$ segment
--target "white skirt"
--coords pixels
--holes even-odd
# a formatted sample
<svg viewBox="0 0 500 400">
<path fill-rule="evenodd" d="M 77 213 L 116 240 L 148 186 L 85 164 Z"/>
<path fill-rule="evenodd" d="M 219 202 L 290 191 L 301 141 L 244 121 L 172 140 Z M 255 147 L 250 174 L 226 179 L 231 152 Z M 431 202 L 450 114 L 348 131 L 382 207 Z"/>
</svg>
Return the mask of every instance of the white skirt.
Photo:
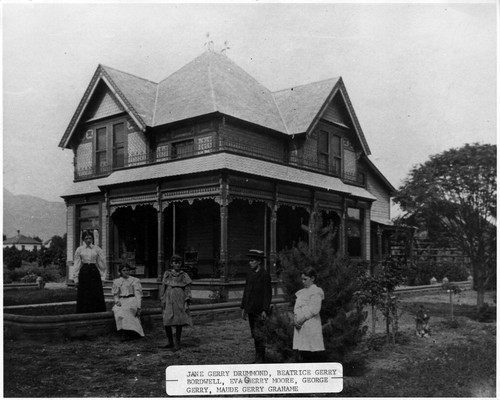
<svg viewBox="0 0 500 400">
<path fill-rule="evenodd" d="M 117 329 L 118 331 L 123 330 L 129 330 L 137 332 L 140 336 L 144 336 L 143 329 L 141 325 L 140 318 L 136 317 L 137 308 L 137 301 L 135 297 L 120 298 L 121 306 L 114 305 L 112 309 L 115 318 Z"/>
</svg>

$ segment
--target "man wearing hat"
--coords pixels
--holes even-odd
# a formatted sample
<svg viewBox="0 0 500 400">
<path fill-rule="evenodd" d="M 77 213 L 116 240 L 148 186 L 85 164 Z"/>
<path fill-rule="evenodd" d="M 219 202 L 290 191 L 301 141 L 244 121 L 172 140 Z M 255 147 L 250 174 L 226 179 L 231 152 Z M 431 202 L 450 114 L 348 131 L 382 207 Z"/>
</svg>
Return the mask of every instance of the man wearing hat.
<svg viewBox="0 0 500 400">
<path fill-rule="evenodd" d="M 265 255 L 263 251 L 257 250 L 250 250 L 248 254 L 251 271 L 248 273 L 244 291 L 241 305 L 242 311 L 242 317 L 246 320 L 248 318 L 252 336 L 254 340 L 256 355 L 255 363 L 261 363 L 265 362 L 265 337 L 262 333 L 262 329 L 268 315 L 272 297 L 271 279 L 269 274 L 262 265 Z"/>
</svg>

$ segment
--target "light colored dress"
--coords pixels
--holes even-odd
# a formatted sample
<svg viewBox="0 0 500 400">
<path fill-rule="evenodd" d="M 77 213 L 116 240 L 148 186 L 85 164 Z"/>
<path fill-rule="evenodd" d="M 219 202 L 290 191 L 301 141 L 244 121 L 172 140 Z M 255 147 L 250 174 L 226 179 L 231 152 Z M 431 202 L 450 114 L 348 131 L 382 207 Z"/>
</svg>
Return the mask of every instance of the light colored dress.
<svg viewBox="0 0 500 400">
<path fill-rule="evenodd" d="M 130 276 L 126 279 L 121 277 L 113 281 L 112 292 L 115 302 L 120 301 L 121 307 L 115 304 L 112 310 L 114 313 L 117 329 L 118 331 L 123 330 L 128 330 L 137 332 L 140 336 L 144 336 L 143 328 L 142 328 L 140 320 L 136 315 L 138 309 L 141 308 L 142 294 L 142 287 L 139 279 L 135 277 Z"/>
<path fill-rule="evenodd" d="M 293 349 L 312 352 L 325 350 L 322 329 L 322 325 L 320 315 L 321 305 L 324 298 L 324 293 L 322 289 L 313 284 L 308 288 L 300 289 L 296 294 L 296 301 L 294 309 L 294 315 L 297 319 L 297 322 L 302 325 L 300 329 L 294 328 Z"/>
<path fill-rule="evenodd" d="M 163 311 L 163 322 L 164 326 L 177 326 L 192 325 L 192 321 L 189 314 L 184 307 L 186 299 L 191 299 L 191 292 L 190 285 L 192 281 L 188 274 L 183 271 L 167 270 L 164 275 L 162 282 L 161 303 Z"/>
</svg>

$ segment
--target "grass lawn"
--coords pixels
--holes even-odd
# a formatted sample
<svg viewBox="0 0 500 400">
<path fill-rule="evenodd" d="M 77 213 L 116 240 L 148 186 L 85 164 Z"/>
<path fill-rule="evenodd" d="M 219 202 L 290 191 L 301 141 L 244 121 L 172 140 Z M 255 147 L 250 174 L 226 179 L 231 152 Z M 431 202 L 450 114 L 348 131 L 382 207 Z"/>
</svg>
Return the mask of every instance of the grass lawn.
<svg viewBox="0 0 500 400">
<path fill-rule="evenodd" d="M 250 363 L 253 358 L 253 343 L 246 320 L 233 320 L 184 328 L 183 348 L 176 353 L 159 347 L 167 342 L 161 325 L 154 326 L 142 340 L 121 343 L 116 335 L 111 334 L 88 340 L 70 340 L 54 343 L 23 341 L 4 341 L 4 397 L 165 397 L 165 368 L 170 365 Z M 342 393 L 324 395 L 328 397 L 496 397 L 496 322 L 480 323 L 471 318 L 474 314 L 475 292 L 467 292 L 455 306 L 456 325 L 450 323 L 448 295 L 430 295 L 404 299 L 401 309 L 399 344 L 394 345 L 384 343 L 384 320 L 377 319 L 377 334 L 373 339 L 369 335 L 353 354 L 350 362 L 344 365 L 344 389 Z M 414 333 L 414 310 L 423 303 L 430 312 L 432 335 L 428 338 L 417 338 Z"/>
<path fill-rule="evenodd" d="M 20 305 L 27 304 L 42 304 L 58 302 L 76 301 L 76 289 L 71 288 L 51 289 L 42 289 L 44 290 L 19 288 L 19 289 L 3 290 L 3 302 L 4 306 Z"/>
</svg>

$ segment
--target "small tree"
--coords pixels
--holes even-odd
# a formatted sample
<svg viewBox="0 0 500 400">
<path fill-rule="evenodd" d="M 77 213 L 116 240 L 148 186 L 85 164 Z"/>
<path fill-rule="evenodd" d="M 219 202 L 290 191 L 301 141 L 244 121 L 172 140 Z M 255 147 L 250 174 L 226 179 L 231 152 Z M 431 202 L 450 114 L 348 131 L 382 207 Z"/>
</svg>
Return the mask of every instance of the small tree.
<svg viewBox="0 0 500 400">
<path fill-rule="evenodd" d="M 395 293 L 396 286 L 403 282 L 404 279 L 402 266 L 396 259 L 388 258 L 377 267 L 373 274 L 360 277 L 359 282 L 359 290 L 357 294 L 357 300 L 360 306 L 371 305 L 372 307 L 372 334 L 375 335 L 375 312 L 374 308 L 379 309 L 382 313 L 386 322 L 386 329 L 387 341 L 395 343 L 398 330 L 398 299 Z"/>
</svg>

